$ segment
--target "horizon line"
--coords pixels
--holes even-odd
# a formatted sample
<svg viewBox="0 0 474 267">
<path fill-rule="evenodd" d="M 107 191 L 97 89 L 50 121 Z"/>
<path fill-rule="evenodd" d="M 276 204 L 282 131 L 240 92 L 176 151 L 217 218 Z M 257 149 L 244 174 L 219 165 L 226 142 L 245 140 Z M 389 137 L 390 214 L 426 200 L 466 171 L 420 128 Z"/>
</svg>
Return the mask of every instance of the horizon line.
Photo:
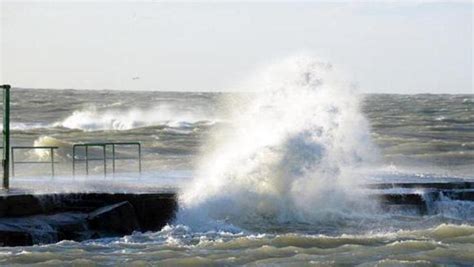
<svg viewBox="0 0 474 267">
<path fill-rule="evenodd" d="M 157 92 L 172 93 L 170 92 L 179 93 L 253 93 L 257 91 L 238 91 L 232 90 L 218 91 L 214 90 L 210 91 L 206 90 L 171 90 L 149 89 L 134 89 L 130 90 L 124 89 L 97 88 L 54 88 L 32 87 L 21 87 L 11 86 L 12 89 L 29 90 L 63 90 L 86 91 L 105 91 L 128 92 Z M 447 93 L 441 92 L 437 93 L 423 92 L 408 93 L 404 92 L 400 93 L 396 92 L 359 92 L 356 94 L 362 94 L 385 95 L 474 95 L 474 91 L 472 92 L 463 92 Z"/>
</svg>

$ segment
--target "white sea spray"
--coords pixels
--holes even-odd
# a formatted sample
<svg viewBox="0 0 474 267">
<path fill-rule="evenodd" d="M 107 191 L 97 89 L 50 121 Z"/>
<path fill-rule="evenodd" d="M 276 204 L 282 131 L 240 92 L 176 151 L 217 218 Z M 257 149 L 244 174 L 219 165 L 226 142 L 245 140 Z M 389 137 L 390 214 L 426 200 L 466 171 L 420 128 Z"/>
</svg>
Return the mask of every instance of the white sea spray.
<svg viewBox="0 0 474 267">
<path fill-rule="evenodd" d="M 264 69 L 256 80 L 251 81 L 245 87 L 258 88 L 258 92 L 246 101 L 235 105 L 230 119 L 231 124 L 212 146 L 216 149 L 203 157 L 195 180 L 181 194 L 182 210 L 179 218 L 189 223 L 188 218 L 197 222 L 195 210 L 199 210 L 199 216 L 209 216 L 214 219 L 232 222 L 246 221 L 261 218 L 276 220 L 280 222 L 291 221 L 311 222 L 332 216 L 343 217 L 350 213 L 359 199 L 353 186 L 358 180 L 353 170 L 374 160 L 377 152 L 371 141 L 368 123 L 359 110 L 359 99 L 353 88 L 338 81 L 330 64 L 324 63 L 307 56 L 296 56 Z"/>
</svg>

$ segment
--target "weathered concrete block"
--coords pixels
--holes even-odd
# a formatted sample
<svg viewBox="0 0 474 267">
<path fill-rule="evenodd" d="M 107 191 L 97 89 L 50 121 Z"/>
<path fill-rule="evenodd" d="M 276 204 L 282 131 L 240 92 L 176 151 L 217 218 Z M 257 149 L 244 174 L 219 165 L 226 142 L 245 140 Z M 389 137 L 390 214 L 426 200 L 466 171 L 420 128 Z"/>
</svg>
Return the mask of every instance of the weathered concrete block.
<svg viewBox="0 0 474 267">
<path fill-rule="evenodd" d="M 116 204 L 104 207 L 90 213 L 88 219 L 89 224 L 91 230 L 96 230 L 110 234 L 115 235 L 119 234 L 124 235 L 130 234 L 134 231 L 140 229 L 139 225 L 134 208 L 128 201 L 124 201 Z"/>
<path fill-rule="evenodd" d="M 0 197 L 0 218 L 6 216 L 8 207 L 6 200 L 6 197 Z"/>
<path fill-rule="evenodd" d="M 81 241 L 87 239 L 88 237 L 85 233 L 89 230 L 85 226 L 84 222 L 76 222 L 74 223 L 68 223 L 57 225 L 56 228 L 58 241 L 63 240 L 70 240 Z"/>
<path fill-rule="evenodd" d="M 12 195 L 6 197 L 6 201 L 7 209 L 5 216 L 13 217 L 18 216 L 26 216 L 38 214 L 42 213 L 43 209 L 39 199 L 32 195 Z"/>
<path fill-rule="evenodd" d="M 146 231 L 157 231 L 162 229 L 166 224 L 171 222 L 174 219 L 176 210 L 178 209 L 178 205 L 176 200 L 175 195 L 171 194 L 167 195 L 147 195 L 137 195 L 132 199 L 130 201 L 134 207 L 141 227 L 141 230 Z"/>
<path fill-rule="evenodd" d="M 62 240 L 71 240 L 82 241 L 88 237 L 84 235 L 88 230 L 87 215 L 80 213 L 61 213 L 57 214 L 44 216 L 36 216 L 42 218 L 43 222 L 51 226 L 56 232 L 57 238 L 56 242 Z"/>
<path fill-rule="evenodd" d="M 26 232 L 14 230 L 0 230 L 0 246 L 29 246 L 33 245 L 33 242 L 31 234 Z"/>
<path fill-rule="evenodd" d="M 176 196 L 172 193 L 161 193 L 143 193 L 139 194 L 127 193 L 66 193 L 35 195 L 8 195 L 0 196 L 0 246 L 15 246 L 58 242 L 62 240 L 73 240 L 80 241 L 88 239 L 109 236 L 118 236 L 130 234 L 136 230 L 159 230 L 173 219 L 177 206 Z M 48 228 L 45 232 L 44 226 Z"/>
</svg>

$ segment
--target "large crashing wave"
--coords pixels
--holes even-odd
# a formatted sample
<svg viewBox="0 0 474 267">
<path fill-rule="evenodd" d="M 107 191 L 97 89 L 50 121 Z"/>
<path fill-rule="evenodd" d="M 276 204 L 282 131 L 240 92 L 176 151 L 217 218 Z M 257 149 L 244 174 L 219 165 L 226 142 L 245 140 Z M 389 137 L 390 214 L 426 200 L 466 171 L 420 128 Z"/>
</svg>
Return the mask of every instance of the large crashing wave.
<svg viewBox="0 0 474 267">
<path fill-rule="evenodd" d="M 243 89 L 259 89 L 244 101 L 230 100 L 234 107 L 231 118 L 231 126 L 227 129 L 224 139 L 220 133 L 213 146 L 215 149 L 203 158 L 196 179 L 181 194 L 181 210 L 178 216 L 178 222 L 191 225 L 202 219 L 228 220 L 232 223 L 247 222 L 255 222 L 256 217 L 283 222 L 294 221 L 313 222 L 322 218 L 321 213 L 343 215 L 351 212 L 356 204 L 353 186 L 357 179 L 354 170 L 372 159 L 375 151 L 370 138 L 368 123 L 359 110 L 359 100 L 351 87 L 337 81 L 332 66 L 309 57 L 300 56 L 291 58 L 267 68 Z"/>
</svg>

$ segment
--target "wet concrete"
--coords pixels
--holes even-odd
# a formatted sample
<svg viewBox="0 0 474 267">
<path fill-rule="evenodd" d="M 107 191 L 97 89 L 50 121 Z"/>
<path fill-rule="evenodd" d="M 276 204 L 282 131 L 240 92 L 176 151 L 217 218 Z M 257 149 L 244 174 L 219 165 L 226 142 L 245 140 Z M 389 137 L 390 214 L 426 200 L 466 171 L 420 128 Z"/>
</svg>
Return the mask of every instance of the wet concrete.
<svg viewBox="0 0 474 267">
<path fill-rule="evenodd" d="M 176 195 L 172 193 L 144 193 L 140 194 L 124 193 L 60 193 L 58 194 L 46 194 L 36 195 L 26 194 L 4 195 L 0 197 L 0 246 L 31 245 L 41 243 L 51 243 L 66 239 L 79 241 L 106 236 L 121 236 L 130 234 L 134 231 L 157 231 L 173 220 L 177 207 Z"/>
<path fill-rule="evenodd" d="M 74 240 L 78 241 L 109 236 L 121 236 L 130 234 L 134 231 L 157 231 L 174 219 L 178 206 L 176 192 L 116 193 L 99 193 L 95 192 L 67 193 L 56 193 L 32 194 L 25 193 L 7 194 L 0 195 L 0 246 L 17 246 L 57 242 L 61 240 Z M 398 210 L 402 211 L 411 210 L 421 216 L 430 213 L 429 206 L 438 201 L 449 200 L 474 201 L 474 182 L 445 182 L 441 183 L 384 183 L 363 185 L 384 210 L 391 211 Z"/>
</svg>

